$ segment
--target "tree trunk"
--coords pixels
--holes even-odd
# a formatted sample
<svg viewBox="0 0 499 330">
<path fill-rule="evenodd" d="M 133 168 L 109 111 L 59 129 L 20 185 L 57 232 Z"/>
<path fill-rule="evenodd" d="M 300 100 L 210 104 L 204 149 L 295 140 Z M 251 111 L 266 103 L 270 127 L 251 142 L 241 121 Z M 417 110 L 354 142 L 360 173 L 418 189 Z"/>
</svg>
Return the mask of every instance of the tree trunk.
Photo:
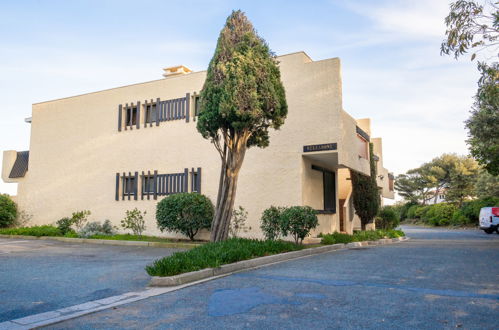
<svg viewBox="0 0 499 330">
<path fill-rule="evenodd" d="M 232 149 L 224 146 L 224 150 L 222 160 L 221 175 L 215 213 L 211 228 L 211 234 L 210 241 L 215 242 L 225 240 L 228 238 L 230 223 L 236 195 L 238 175 L 243 162 L 246 149 L 246 143 L 247 139 L 240 139 Z"/>
<path fill-rule="evenodd" d="M 366 223 L 365 222 L 361 220 L 361 230 L 364 231 L 366 230 Z"/>
</svg>

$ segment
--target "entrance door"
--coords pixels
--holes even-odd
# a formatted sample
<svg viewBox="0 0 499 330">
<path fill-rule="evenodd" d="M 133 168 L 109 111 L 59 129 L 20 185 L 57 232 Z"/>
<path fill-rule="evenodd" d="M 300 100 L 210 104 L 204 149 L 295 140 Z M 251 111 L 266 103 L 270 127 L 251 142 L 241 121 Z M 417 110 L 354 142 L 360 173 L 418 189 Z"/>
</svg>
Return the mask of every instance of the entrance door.
<svg viewBox="0 0 499 330">
<path fill-rule="evenodd" d="M 340 232 L 345 232 L 345 218 L 344 209 L 345 199 L 340 199 L 339 202 L 339 212 L 340 228 Z"/>
</svg>

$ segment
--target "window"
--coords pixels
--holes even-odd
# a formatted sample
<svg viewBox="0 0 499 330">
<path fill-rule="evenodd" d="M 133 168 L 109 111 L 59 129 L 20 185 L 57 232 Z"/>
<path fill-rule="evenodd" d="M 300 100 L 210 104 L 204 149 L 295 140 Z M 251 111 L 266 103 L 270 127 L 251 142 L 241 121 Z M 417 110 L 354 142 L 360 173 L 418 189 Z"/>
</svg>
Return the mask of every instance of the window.
<svg viewBox="0 0 499 330">
<path fill-rule="evenodd" d="M 125 125 L 128 126 L 132 126 L 136 125 L 137 115 L 137 107 L 127 107 L 126 110 L 126 120 Z"/>
<path fill-rule="evenodd" d="M 195 96 L 195 110 L 194 108 L 195 112 L 194 115 L 197 116 L 199 115 L 200 107 L 200 96 Z"/>
<path fill-rule="evenodd" d="M 135 177 L 124 177 L 124 181 L 123 190 L 124 195 L 134 195 L 135 193 L 134 189 L 135 187 Z"/>
<path fill-rule="evenodd" d="M 143 176 L 142 188 L 142 192 L 143 194 L 147 194 L 154 193 L 155 189 L 154 188 L 154 176 L 152 175 L 148 176 Z"/>
<path fill-rule="evenodd" d="M 392 174 L 388 174 L 389 182 L 389 191 L 394 191 L 394 178 Z"/>
<path fill-rule="evenodd" d="M 335 173 L 331 171 L 318 166 L 312 165 L 312 169 L 322 172 L 323 176 L 323 193 L 324 207 L 323 211 L 327 213 L 336 213 L 336 202 L 335 179 Z"/>
<path fill-rule="evenodd" d="M 357 139 L 358 155 L 360 158 L 369 159 L 368 154 L 369 156 L 369 145 L 367 141 L 362 136 L 358 135 L 357 134 Z"/>
<path fill-rule="evenodd" d="M 157 111 L 156 110 L 156 104 L 149 104 L 146 106 L 145 117 L 145 123 L 151 123 L 156 122 Z"/>
</svg>

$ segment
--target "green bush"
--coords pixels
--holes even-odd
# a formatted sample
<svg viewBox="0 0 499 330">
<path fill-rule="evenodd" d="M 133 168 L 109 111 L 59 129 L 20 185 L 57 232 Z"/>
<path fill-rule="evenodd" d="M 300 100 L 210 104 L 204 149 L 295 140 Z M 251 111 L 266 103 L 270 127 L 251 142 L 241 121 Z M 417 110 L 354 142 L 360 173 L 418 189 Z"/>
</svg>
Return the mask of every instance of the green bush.
<svg viewBox="0 0 499 330">
<path fill-rule="evenodd" d="M 8 228 L 0 229 L 0 234 L 9 235 L 14 235 L 37 236 L 62 236 L 61 231 L 57 227 L 50 225 L 43 225 L 41 226 L 26 227 L 14 228 Z"/>
<path fill-rule="evenodd" d="M 132 209 L 134 210 L 128 210 L 127 209 L 125 218 L 121 220 L 121 226 L 125 229 L 131 229 L 134 235 L 136 235 L 141 236 L 142 232 L 146 229 L 144 217 L 147 213 L 146 211 L 142 212 L 136 208 Z"/>
<path fill-rule="evenodd" d="M 406 216 L 406 219 L 415 219 L 416 217 L 416 211 L 419 207 L 419 205 L 413 205 L 408 208 Z"/>
<path fill-rule="evenodd" d="M 71 226 L 73 225 L 73 221 L 72 218 L 65 217 L 63 218 L 62 218 L 56 222 L 57 227 L 61 232 L 64 235 L 72 230 Z"/>
<path fill-rule="evenodd" d="M 428 211 L 430 207 L 430 206 L 425 205 L 427 206 L 418 206 L 415 211 L 415 218 L 420 219 L 424 219 L 426 218 L 426 214 Z"/>
<path fill-rule="evenodd" d="M 476 200 L 465 202 L 460 209 L 460 214 L 463 218 L 461 219 L 466 219 L 466 224 L 474 224 L 478 225 L 478 221 L 479 217 L 480 209 L 484 207 L 490 207 L 499 206 L 499 197 L 488 197 L 486 198 L 476 199 Z"/>
<path fill-rule="evenodd" d="M 103 224 L 99 222 L 91 222 L 86 224 L 83 228 L 78 231 L 78 236 L 85 238 L 87 238 L 96 235 L 102 235 L 106 236 L 106 235 L 110 236 L 114 234 L 115 232 L 114 228 L 111 223 L 110 220 L 105 220 Z"/>
<path fill-rule="evenodd" d="M 284 209 L 281 214 L 281 229 L 284 236 L 291 234 L 294 239 L 296 244 L 301 243 L 313 228 L 317 227 L 318 223 L 317 212 L 312 208 L 308 206 L 293 206 Z"/>
<path fill-rule="evenodd" d="M 322 235 L 322 238 L 321 243 L 327 245 L 342 243 L 346 244 L 354 241 L 352 235 L 341 233 L 335 232 L 331 234 L 326 234 Z"/>
<path fill-rule="evenodd" d="M 14 224 L 15 221 L 17 216 L 17 207 L 8 194 L 0 194 L 0 228 L 8 227 Z"/>
<path fill-rule="evenodd" d="M 342 243 L 344 244 L 352 242 L 366 241 L 370 241 L 385 238 L 394 238 L 401 237 L 405 236 L 404 232 L 400 230 L 389 229 L 387 230 L 361 231 L 357 231 L 352 235 L 341 233 L 334 232 L 336 233 L 322 235 L 322 239 L 321 243 L 327 245 Z"/>
<path fill-rule="evenodd" d="M 270 240 L 274 240 L 278 239 L 281 235 L 281 215 L 284 209 L 285 208 L 272 206 L 262 212 L 261 223 L 260 227 L 266 239 Z"/>
<path fill-rule="evenodd" d="M 165 230 L 182 233 L 187 236 L 192 240 L 200 229 L 209 229 L 213 218 L 214 208 L 208 197 L 198 193 L 181 193 L 171 195 L 160 201 L 157 205 L 156 217 L 158 226 L 161 231 Z"/>
<path fill-rule="evenodd" d="M 400 221 L 399 215 L 392 206 L 383 206 L 379 211 L 375 221 L 376 225 L 376 228 L 383 229 L 393 229 L 397 227 L 399 225 Z"/>
<path fill-rule="evenodd" d="M 438 203 L 440 204 L 435 204 L 427 207 L 427 211 L 425 212 L 423 220 L 428 223 L 437 226 L 446 226 L 451 225 L 454 213 L 458 209 L 454 204 L 446 203 Z"/>
<path fill-rule="evenodd" d="M 146 267 L 147 273 L 152 276 L 171 276 L 187 272 L 195 271 L 207 268 L 219 267 L 222 265 L 263 256 L 302 249 L 304 247 L 289 242 L 270 240 L 261 240 L 237 238 L 232 238 L 225 241 L 207 243 L 185 252 L 177 252 L 170 256 L 157 260 Z"/>
</svg>

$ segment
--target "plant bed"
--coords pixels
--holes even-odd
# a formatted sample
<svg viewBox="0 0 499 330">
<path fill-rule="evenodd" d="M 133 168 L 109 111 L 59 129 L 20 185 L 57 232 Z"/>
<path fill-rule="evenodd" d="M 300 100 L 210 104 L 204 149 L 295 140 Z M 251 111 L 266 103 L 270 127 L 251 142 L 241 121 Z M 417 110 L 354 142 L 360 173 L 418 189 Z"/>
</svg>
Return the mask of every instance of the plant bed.
<svg viewBox="0 0 499 330">
<path fill-rule="evenodd" d="M 405 236 L 404 232 L 400 230 L 395 230 L 381 230 L 363 231 L 355 232 L 353 235 L 341 233 L 337 233 L 327 234 L 321 235 L 322 239 L 321 243 L 325 245 L 344 243 L 371 241 L 376 241 L 382 239 L 388 238 L 388 239 L 401 237 Z"/>
<path fill-rule="evenodd" d="M 290 242 L 269 240 L 261 240 L 237 238 L 233 238 L 228 240 L 219 242 L 207 243 L 185 252 L 178 252 L 170 256 L 157 260 L 152 264 L 146 267 L 147 273 L 152 276 L 171 276 L 196 271 L 207 268 L 215 268 L 223 265 L 245 260 L 287 252 L 300 250 L 305 247 Z"/>
<path fill-rule="evenodd" d="M 202 250 L 213 251 L 209 247 L 214 244 L 227 243 L 228 241 L 216 243 L 209 243 L 205 245 L 183 253 L 178 253 L 168 257 L 159 260 L 146 268 L 150 275 L 160 271 L 164 273 L 175 274 L 163 276 L 154 275 L 148 285 L 162 287 L 183 285 L 187 283 L 203 280 L 208 280 L 220 276 L 230 275 L 232 273 L 264 266 L 275 263 L 333 251 L 354 248 L 359 248 L 364 246 L 390 244 L 408 239 L 405 237 L 400 237 L 396 238 L 385 238 L 375 241 L 352 242 L 345 244 L 340 244 L 324 245 L 312 247 L 307 247 L 287 242 L 279 241 L 268 241 L 246 240 L 247 241 L 254 241 L 262 243 L 269 242 L 289 243 L 299 250 L 281 252 L 264 256 L 256 256 L 246 260 L 223 263 L 215 258 L 212 266 L 208 266 L 209 262 L 203 262 L 202 258 L 192 260 L 187 257 L 192 256 L 203 257 Z M 223 251 L 227 255 L 235 255 L 230 251 Z M 203 263 L 207 266 L 200 268 Z M 243 239 L 231 239 L 234 240 L 245 240 Z M 180 272 L 181 268 L 186 271 Z M 236 243 L 229 243 L 230 246 Z M 167 267 L 177 267 L 168 269 Z M 219 250 L 216 254 L 220 254 Z"/>
</svg>

